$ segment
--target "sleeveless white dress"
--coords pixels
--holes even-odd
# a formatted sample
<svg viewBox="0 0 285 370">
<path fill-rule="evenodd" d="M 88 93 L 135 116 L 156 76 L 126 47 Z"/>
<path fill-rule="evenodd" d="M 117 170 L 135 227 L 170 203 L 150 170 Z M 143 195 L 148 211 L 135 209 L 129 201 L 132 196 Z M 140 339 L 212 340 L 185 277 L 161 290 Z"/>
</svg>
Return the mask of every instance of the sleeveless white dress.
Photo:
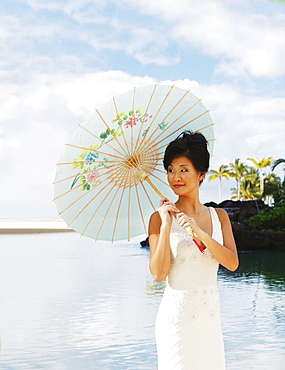
<svg viewBox="0 0 285 370">
<path fill-rule="evenodd" d="M 225 370 L 225 362 L 224 347 L 221 326 L 219 296 L 217 288 L 217 273 L 219 264 L 207 248 L 202 254 L 190 237 L 186 230 L 179 225 L 175 218 L 173 218 L 170 235 L 172 257 L 170 272 L 167 278 L 165 291 L 157 315 L 155 329 L 159 370 Z M 223 243 L 221 226 L 218 216 L 214 208 L 209 207 L 212 223 L 212 236 L 217 242 Z"/>
</svg>

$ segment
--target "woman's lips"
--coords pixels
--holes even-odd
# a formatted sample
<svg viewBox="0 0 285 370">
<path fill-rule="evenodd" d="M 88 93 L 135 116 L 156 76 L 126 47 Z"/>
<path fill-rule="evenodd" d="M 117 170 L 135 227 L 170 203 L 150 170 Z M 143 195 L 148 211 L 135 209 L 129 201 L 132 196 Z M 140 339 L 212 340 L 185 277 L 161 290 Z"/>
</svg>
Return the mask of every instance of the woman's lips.
<svg viewBox="0 0 285 370">
<path fill-rule="evenodd" d="M 180 188 L 184 186 L 185 185 L 179 184 L 174 184 L 174 186 L 173 184 L 174 188 Z"/>
</svg>

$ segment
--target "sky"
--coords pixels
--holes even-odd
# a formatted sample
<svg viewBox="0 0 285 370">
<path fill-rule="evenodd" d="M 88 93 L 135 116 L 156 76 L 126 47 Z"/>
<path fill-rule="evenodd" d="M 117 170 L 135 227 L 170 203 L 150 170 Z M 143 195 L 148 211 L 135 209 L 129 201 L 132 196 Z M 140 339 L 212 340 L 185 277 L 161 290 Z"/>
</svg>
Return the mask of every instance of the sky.
<svg viewBox="0 0 285 370">
<path fill-rule="evenodd" d="M 0 42 L 1 46 L 0 75 L 0 218 L 58 218 L 53 199 L 53 182 L 57 163 L 65 145 L 78 127 L 94 110 L 114 96 L 136 87 L 158 83 L 168 84 L 187 89 L 203 100 L 215 124 L 215 148 L 210 168 L 216 169 L 222 164 L 228 164 L 238 158 L 248 164 L 247 157 L 258 159 L 271 156 L 275 159 L 284 157 L 285 121 L 285 2 L 270 0 L 225 0 L 63 0 L 2 0 L 0 8 Z M 201 188 L 201 202 L 218 201 L 218 182 L 205 180 Z M 235 181 L 223 181 L 223 198 L 229 200 Z M 283 177 L 283 169 L 279 168 L 276 173 Z"/>
</svg>

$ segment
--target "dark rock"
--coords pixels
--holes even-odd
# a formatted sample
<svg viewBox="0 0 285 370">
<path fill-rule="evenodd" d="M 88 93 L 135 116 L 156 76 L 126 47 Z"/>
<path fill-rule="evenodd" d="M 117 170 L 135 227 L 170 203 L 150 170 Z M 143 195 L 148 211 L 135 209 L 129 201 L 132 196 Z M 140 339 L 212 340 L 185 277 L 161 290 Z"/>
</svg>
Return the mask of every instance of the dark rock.
<svg viewBox="0 0 285 370">
<path fill-rule="evenodd" d="M 233 231 L 238 251 L 253 250 L 278 249 L 285 248 L 285 237 L 284 233 L 279 232 L 257 231 L 242 229 L 236 229 L 234 226 Z"/>
<path fill-rule="evenodd" d="M 208 207 L 218 208 L 219 206 L 217 203 L 213 202 L 209 202 L 204 204 L 207 208 Z"/>
<path fill-rule="evenodd" d="M 141 247 L 149 247 L 149 245 L 148 236 L 145 240 L 140 242 Z"/>
<path fill-rule="evenodd" d="M 226 200 L 222 202 L 219 205 L 220 208 L 240 208 L 243 202 L 238 200 L 239 201 L 230 200 Z"/>
</svg>

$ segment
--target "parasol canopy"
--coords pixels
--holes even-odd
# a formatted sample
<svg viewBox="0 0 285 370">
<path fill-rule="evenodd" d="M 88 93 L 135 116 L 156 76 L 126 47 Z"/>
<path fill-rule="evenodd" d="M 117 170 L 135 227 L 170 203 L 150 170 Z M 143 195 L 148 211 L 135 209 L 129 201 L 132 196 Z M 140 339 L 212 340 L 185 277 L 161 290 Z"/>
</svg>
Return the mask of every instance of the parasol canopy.
<svg viewBox="0 0 285 370">
<path fill-rule="evenodd" d="M 112 98 L 93 112 L 79 127 L 65 148 L 57 166 L 54 187 L 54 200 L 60 215 L 69 226 L 82 235 L 98 240 L 125 240 L 146 233 L 149 216 L 157 208 L 159 197 L 173 198 L 173 193 L 167 182 L 167 178 L 162 162 L 165 147 L 184 130 L 199 131 L 205 136 L 209 144 L 209 152 L 213 153 L 214 138 L 213 123 L 209 113 L 202 101 L 189 91 L 166 85 L 152 85 L 137 88 Z"/>
</svg>

